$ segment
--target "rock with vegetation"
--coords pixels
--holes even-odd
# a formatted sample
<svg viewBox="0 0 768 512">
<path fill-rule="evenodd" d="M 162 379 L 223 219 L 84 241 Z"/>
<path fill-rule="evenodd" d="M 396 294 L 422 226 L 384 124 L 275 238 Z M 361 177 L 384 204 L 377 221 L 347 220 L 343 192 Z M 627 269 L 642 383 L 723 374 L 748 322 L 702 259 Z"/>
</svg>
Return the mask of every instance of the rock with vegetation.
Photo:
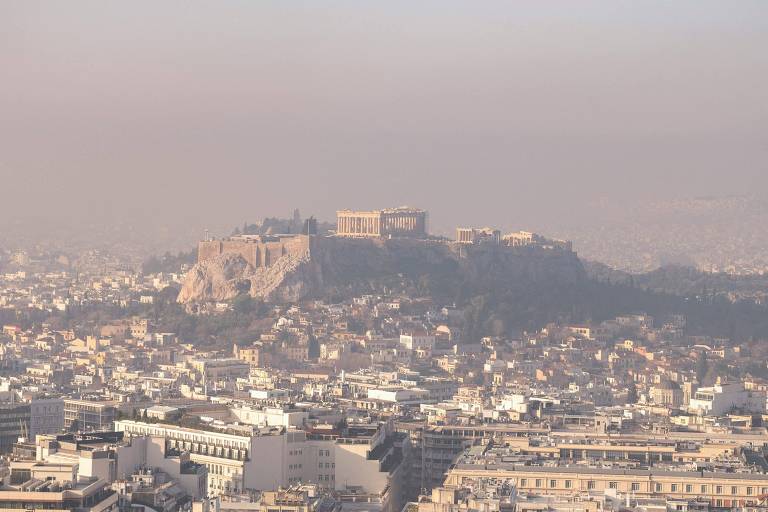
<svg viewBox="0 0 768 512">
<path fill-rule="evenodd" d="M 575 254 L 567 251 L 538 251 L 498 247 L 458 248 L 454 245 L 441 242 L 405 240 L 351 240 L 319 237 L 313 241 L 311 250 L 301 255 L 285 254 L 267 268 L 253 268 L 238 255 L 226 254 L 198 264 L 189 273 L 177 300 L 184 304 L 230 300 L 243 293 L 262 300 L 281 302 L 291 302 L 311 297 L 340 300 L 362 293 L 382 293 L 388 291 L 404 291 L 412 295 L 428 295 L 450 302 L 461 302 L 481 292 L 503 293 L 540 286 L 559 286 L 579 282 L 585 278 L 584 270 Z"/>
</svg>

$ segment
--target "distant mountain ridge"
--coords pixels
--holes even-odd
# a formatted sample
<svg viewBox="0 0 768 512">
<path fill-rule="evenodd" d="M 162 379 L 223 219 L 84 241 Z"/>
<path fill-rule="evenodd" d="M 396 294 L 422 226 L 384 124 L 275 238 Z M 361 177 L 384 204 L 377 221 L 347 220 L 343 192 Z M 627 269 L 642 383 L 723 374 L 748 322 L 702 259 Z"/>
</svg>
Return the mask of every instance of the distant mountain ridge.
<svg viewBox="0 0 768 512">
<path fill-rule="evenodd" d="M 667 265 L 692 266 L 699 270 L 745 275 L 768 272 L 768 230 L 764 228 L 768 223 L 768 201 L 757 197 L 737 196 L 707 197 L 628 204 L 606 201 L 591 209 L 587 206 L 583 215 L 574 226 L 562 225 L 549 229 L 558 236 L 572 240 L 580 255 L 587 260 L 602 262 L 613 268 L 635 273 L 645 273 Z"/>
<path fill-rule="evenodd" d="M 706 297 L 723 296 L 733 301 L 740 300 L 756 300 L 762 303 L 768 295 L 768 275 L 748 275 L 744 276 L 700 271 L 690 266 L 678 265 L 667 265 L 646 273 L 634 274 L 614 269 L 602 263 L 583 261 L 585 269 L 590 278 L 604 283 L 630 285 L 655 292 L 684 297 Z"/>
</svg>

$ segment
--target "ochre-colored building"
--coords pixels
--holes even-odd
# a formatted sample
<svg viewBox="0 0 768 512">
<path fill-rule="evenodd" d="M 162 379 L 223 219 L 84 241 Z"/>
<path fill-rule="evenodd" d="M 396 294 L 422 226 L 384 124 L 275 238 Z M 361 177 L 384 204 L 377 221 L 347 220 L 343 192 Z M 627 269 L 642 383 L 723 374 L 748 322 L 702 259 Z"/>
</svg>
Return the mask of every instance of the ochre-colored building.
<svg viewBox="0 0 768 512">
<path fill-rule="evenodd" d="M 664 469 L 629 469 L 602 467 L 591 467 L 583 465 L 537 466 L 528 466 L 516 464 L 480 465 L 458 463 L 449 470 L 444 485 L 454 487 L 483 478 L 510 481 L 522 492 L 537 495 L 565 496 L 580 492 L 602 493 L 609 490 L 624 495 L 628 494 L 640 498 L 702 499 L 710 502 L 713 507 L 722 508 L 752 506 L 757 505 L 763 495 L 768 494 L 768 475 L 761 473 L 736 473 L 697 471 L 672 471 Z"/>
</svg>

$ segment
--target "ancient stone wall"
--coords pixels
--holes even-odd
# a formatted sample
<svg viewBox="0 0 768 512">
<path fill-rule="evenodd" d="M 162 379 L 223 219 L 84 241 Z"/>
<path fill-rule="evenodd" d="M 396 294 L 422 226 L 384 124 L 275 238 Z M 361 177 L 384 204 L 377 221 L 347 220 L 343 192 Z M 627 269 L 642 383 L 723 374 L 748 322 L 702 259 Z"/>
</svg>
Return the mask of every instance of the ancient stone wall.
<svg viewBox="0 0 768 512">
<path fill-rule="evenodd" d="M 210 260 L 222 253 L 222 242 L 219 240 L 210 240 L 208 241 L 203 241 L 199 242 L 198 247 L 198 257 L 197 259 L 198 263 Z"/>
<path fill-rule="evenodd" d="M 288 237 L 277 237 L 273 239 L 232 239 L 205 241 L 199 242 L 198 251 L 198 263 L 208 261 L 221 254 L 236 254 L 240 256 L 254 268 L 269 267 L 282 256 L 289 254 L 298 256 L 307 252 L 310 247 L 310 236 L 304 235 L 296 235 Z"/>
</svg>

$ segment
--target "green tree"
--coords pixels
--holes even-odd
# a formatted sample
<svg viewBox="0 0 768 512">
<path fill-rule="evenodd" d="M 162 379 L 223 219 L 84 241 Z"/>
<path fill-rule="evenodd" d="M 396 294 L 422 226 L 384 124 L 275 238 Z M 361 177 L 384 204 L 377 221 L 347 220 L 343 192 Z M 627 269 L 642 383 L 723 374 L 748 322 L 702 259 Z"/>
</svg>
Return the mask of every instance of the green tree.
<svg viewBox="0 0 768 512">
<path fill-rule="evenodd" d="M 695 371 L 697 380 L 700 384 L 702 384 L 709 370 L 709 365 L 706 351 L 702 351 L 697 359 Z"/>
<path fill-rule="evenodd" d="M 253 299 L 249 295 L 245 294 L 240 294 L 234 299 L 232 304 L 234 312 L 238 314 L 249 314 L 253 312 L 255 308 L 255 303 Z"/>
<path fill-rule="evenodd" d="M 638 399 L 638 394 L 637 389 L 634 383 L 630 383 L 629 387 L 628 388 L 627 403 L 632 404 L 637 403 Z"/>
<path fill-rule="evenodd" d="M 308 347 L 308 357 L 311 359 L 317 359 L 320 355 L 320 345 L 318 341 L 315 336 L 311 336 L 309 340 Z"/>
</svg>

